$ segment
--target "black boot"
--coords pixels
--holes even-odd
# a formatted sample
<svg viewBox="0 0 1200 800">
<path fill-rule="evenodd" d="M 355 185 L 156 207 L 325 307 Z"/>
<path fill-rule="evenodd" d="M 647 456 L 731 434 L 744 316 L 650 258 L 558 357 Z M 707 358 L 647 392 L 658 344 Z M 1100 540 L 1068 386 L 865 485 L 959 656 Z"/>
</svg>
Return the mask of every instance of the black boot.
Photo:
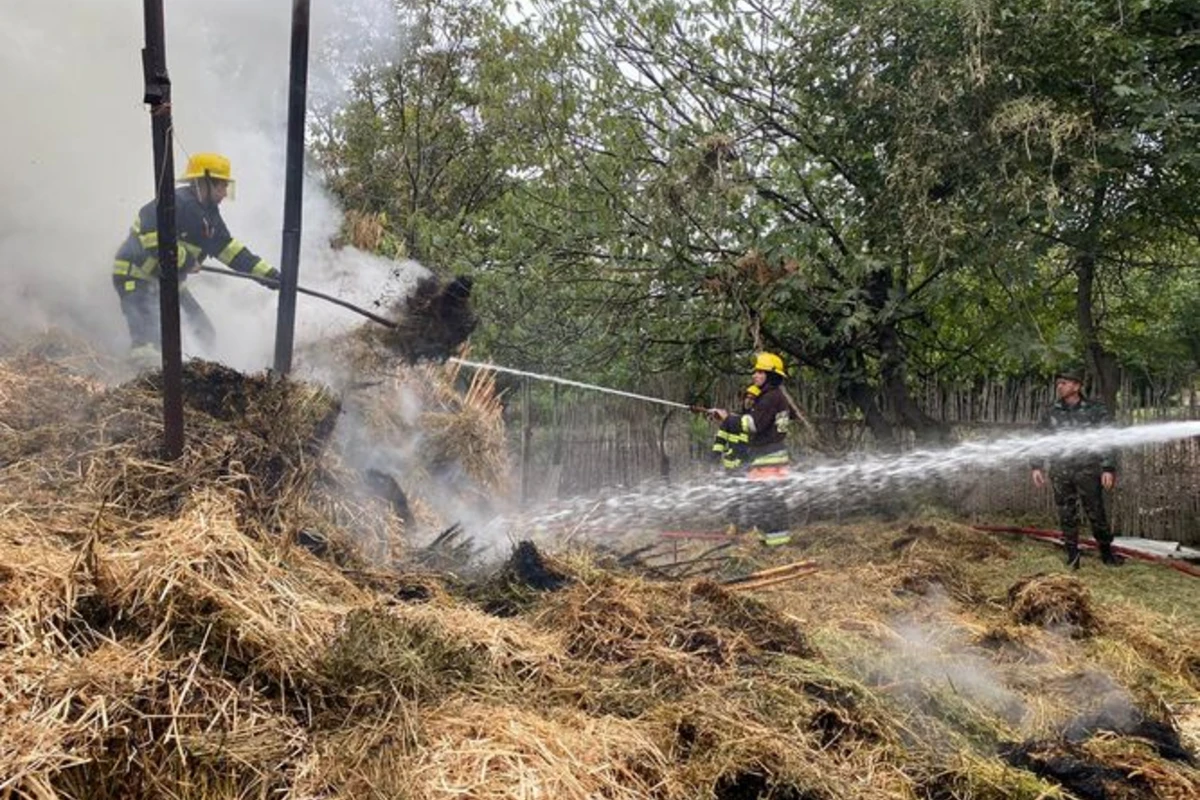
<svg viewBox="0 0 1200 800">
<path fill-rule="evenodd" d="M 1124 562 L 1124 558 L 1114 552 L 1110 543 L 1102 542 L 1098 544 L 1102 563 L 1108 566 L 1121 566 Z"/>
<path fill-rule="evenodd" d="M 1067 543 L 1066 548 L 1065 563 L 1068 568 L 1074 570 L 1080 569 L 1081 563 L 1081 555 L 1077 543 Z"/>
</svg>

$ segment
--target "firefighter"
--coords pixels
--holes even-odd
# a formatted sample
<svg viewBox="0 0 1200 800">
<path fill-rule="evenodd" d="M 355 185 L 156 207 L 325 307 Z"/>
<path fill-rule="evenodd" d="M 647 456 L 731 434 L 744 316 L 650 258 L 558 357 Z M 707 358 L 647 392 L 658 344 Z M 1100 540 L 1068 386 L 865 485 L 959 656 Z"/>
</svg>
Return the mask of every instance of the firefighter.
<svg viewBox="0 0 1200 800">
<path fill-rule="evenodd" d="M 1094 537 L 1098 544 L 1102 562 L 1109 566 L 1118 566 L 1122 560 L 1112 549 L 1112 537 L 1104 505 L 1103 491 L 1112 490 L 1116 482 L 1116 470 L 1112 452 L 1090 452 L 1072 456 L 1051 457 L 1049 465 L 1049 474 L 1064 540 L 1066 565 L 1071 569 L 1080 568 L 1079 531 L 1079 505 L 1083 506 Z M 1057 400 L 1046 413 L 1038 425 L 1039 430 L 1050 432 L 1103 426 L 1111 422 L 1109 411 L 1103 403 L 1084 396 L 1082 369 L 1071 367 L 1059 371 L 1054 378 Z M 1036 487 L 1043 488 L 1046 482 L 1043 459 L 1031 461 L 1032 481 Z"/>
<path fill-rule="evenodd" d="M 788 476 L 790 459 L 786 443 L 786 436 L 790 421 L 790 408 L 781 388 L 786 374 L 783 360 L 775 353 L 761 352 L 755 356 L 753 382 L 762 392 L 748 412 L 734 415 L 722 409 L 714 409 L 714 417 L 722 422 L 733 419 L 733 427 L 748 435 L 746 476 L 750 481 L 761 482 L 746 500 L 763 544 L 770 546 L 786 545 L 790 540 L 786 504 L 771 484 Z"/>
<path fill-rule="evenodd" d="M 739 417 L 730 415 L 720 424 L 712 448 L 713 459 L 719 462 L 726 474 L 732 474 L 741 469 L 746 461 L 749 435 L 741 430 Z M 743 412 L 750 411 L 761 392 L 761 388 L 755 384 L 748 386 L 743 394 Z"/>
<path fill-rule="evenodd" d="M 219 204 L 234 191 L 230 160 L 216 153 L 197 153 L 190 157 L 176 193 L 177 258 L 180 287 L 180 307 L 203 341 L 210 342 L 215 338 L 215 329 L 197 300 L 188 290 L 184 282 L 189 274 L 197 271 L 206 258 L 213 257 L 233 270 L 276 282 L 280 273 L 231 235 L 219 211 Z M 141 208 L 126 239 L 119 248 L 114 261 L 113 284 L 130 331 L 132 361 L 140 367 L 150 368 L 160 363 L 159 269 L 156 203 L 152 201 Z"/>
</svg>

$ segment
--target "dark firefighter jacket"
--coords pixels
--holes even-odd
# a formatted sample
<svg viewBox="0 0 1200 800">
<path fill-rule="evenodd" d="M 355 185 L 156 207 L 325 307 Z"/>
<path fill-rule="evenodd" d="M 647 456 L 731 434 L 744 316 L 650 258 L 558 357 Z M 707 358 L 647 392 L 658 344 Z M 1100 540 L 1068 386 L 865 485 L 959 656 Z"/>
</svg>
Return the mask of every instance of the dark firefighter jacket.
<svg viewBox="0 0 1200 800">
<path fill-rule="evenodd" d="M 745 463 L 748 454 L 749 434 L 742 431 L 740 416 L 732 415 L 724 420 L 719 427 L 712 448 L 713 457 L 727 470 L 735 470 L 739 468 Z"/>
<path fill-rule="evenodd" d="M 749 435 L 748 448 L 749 467 L 788 464 L 789 457 L 785 439 L 789 423 L 790 415 L 789 407 L 781 389 L 777 386 L 764 389 L 751 411 L 738 417 L 741 431 Z"/>
<path fill-rule="evenodd" d="M 1060 400 L 1056 401 L 1039 421 L 1037 429 L 1045 433 L 1100 427 L 1112 423 L 1107 407 L 1103 402 L 1082 398 L 1078 404 L 1071 406 Z M 1086 452 L 1074 455 L 1051 456 L 1050 465 L 1052 471 L 1078 471 L 1083 470 L 1116 471 L 1114 455 L 1110 450 Z M 1043 467 L 1042 459 L 1031 460 L 1031 468 L 1038 469 Z"/>
<path fill-rule="evenodd" d="M 188 273 L 196 271 L 206 258 L 213 257 L 235 271 L 261 277 L 276 277 L 276 271 L 231 235 L 216 206 L 202 204 L 193 186 L 184 186 L 176 190 L 177 255 L 180 281 L 185 280 Z M 133 282 L 157 281 L 159 273 L 156 203 L 152 200 L 140 210 L 126 239 L 118 250 L 114 263 L 114 275 L 126 279 L 126 291 L 133 291 L 137 286 L 127 285 Z"/>
</svg>

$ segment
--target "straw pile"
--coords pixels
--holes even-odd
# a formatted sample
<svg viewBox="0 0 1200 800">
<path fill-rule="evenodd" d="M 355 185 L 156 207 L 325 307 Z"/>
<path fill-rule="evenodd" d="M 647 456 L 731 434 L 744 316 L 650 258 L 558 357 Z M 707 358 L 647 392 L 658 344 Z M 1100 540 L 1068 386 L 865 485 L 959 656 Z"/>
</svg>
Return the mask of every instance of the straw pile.
<svg viewBox="0 0 1200 800">
<path fill-rule="evenodd" d="M 324 356 L 332 354 L 334 382 L 347 387 L 343 395 L 342 418 L 339 429 L 339 450 L 352 462 L 395 484 L 403 497 L 418 499 L 407 506 L 421 528 L 441 531 L 458 520 L 450 512 L 465 513 L 474 518 L 489 518 L 512 499 L 513 485 L 501 396 L 497 392 L 494 374 L 478 370 L 466 376 L 457 362 L 411 364 L 381 341 L 376 332 L 363 329 L 329 344 Z"/>
<path fill-rule="evenodd" d="M 30 420 L 55 434 L 0 470 L 0 793 L 20 798 L 601 798 L 833 800 L 837 798 L 1046 798 L 1195 796 L 1200 774 L 1173 722 L 1200 704 L 1192 670 L 1200 605 L 1187 576 L 1136 565 L 1077 576 L 1094 618 L 1106 620 L 1083 640 L 1013 619 L 1007 593 L 1016 584 L 1044 595 L 1056 555 L 1024 541 L 998 542 L 951 523 L 830 525 L 799 531 L 792 546 L 765 551 L 739 544 L 739 562 L 761 568 L 811 557 L 820 571 L 764 590 L 736 593 L 707 580 L 663 581 L 606 568 L 588 552 L 541 552 L 526 543 L 493 575 L 477 581 L 368 564 L 365 553 L 381 544 L 355 531 L 374 517 L 396 519 L 385 502 L 336 496 L 334 480 L 353 471 L 330 419 L 340 404 L 323 389 L 189 366 L 189 453 L 176 465 L 156 460 L 158 419 L 150 383 L 82 392 L 60 417 Z M 351 397 L 340 405 L 378 413 L 376 431 L 411 432 L 421 417 Z M 8 365 L 14 407 L 36 387 L 38 374 Z M 331 546 L 319 557 L 301 543 L 318 534 Z M 420 367 L 431 391 L 445 367 Z M 0 430 L 0 442 L 28 434 L 13 425 Z"/>
<path fill-rule="evenodd" d="M 1070 629 L 1074 635 L 1080 636 L 1094 633 L 1096 621 L 1087 587 L 1078 579 L 1065 575 L 1036 575 L 1014 584 L 1008 591 L 1008 603 L 1014 619 L 1021 623 L 1052 627 L 1060 626 Z"/>
<path fill-rule="evenodd" d="M 433 276 L 420 279 L 413 291 L 393 309 L 392 318 L 398 322 L 396 328 L 385 331 L 375 331 L 389 349 L 411 363 L 429 359 L 441 360 L 453 354 L 466 341 L 478 323 L 469 301 L 474 281 L 468 276 L 462 276 L 444 283 Z"/>
</svg>

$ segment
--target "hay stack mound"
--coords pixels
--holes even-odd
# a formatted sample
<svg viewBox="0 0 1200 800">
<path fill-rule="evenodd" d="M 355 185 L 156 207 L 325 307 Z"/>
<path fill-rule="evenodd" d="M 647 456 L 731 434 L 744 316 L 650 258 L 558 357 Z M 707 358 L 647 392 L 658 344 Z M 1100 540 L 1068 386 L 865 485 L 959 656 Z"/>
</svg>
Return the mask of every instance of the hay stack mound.
<svg viewBox="0 0 1200 800">
<path fill-rule="evenodd" d="M 469 301 L 474 281 L 468 276 L 463 276 L 444 283 L 433 277 L 422 278 L 393 316 L 397 321 L 397 327 L 383 334 L 387 346 L 410 363 L 430 359 L 442 360 L 456 352 L 468 338 L 478 323 Z"/>
<path fill-rule="evenodd" d="M 967 559 L 972 533 L 949 522 L 897 549 L 898 530 L 878 523 L 801 531 L 795 543 L 824 567 L 805 579 L 758 593 L 734 593 L 710 581 L 657 582 L 600 568 L 588 554 L 519 550 L 493 586 L 538 576 L 537 588 L 493 609 L 451 576 L 369 570 L 355 527 L 390 510 L 327 496 L 341 469 L 328 428 L 338 403 L 322 389 L 190 365 L 189 452 L 171 466 L 156 458 L 159 424 L 152 383 L 85 392 L 59 417 L 32 421 L 55 432 L 40 444 L 25 441 L 19 460 L 0 467 L 0 795 L 21 798 L 415 798 L 654 798 L 661 800 L 797 799 L 1084 798 L 1092 784 L 1052 760 L 1063 753 L 1097 770 L 1107 797 L 1194 797 L 1200 775 L 1186 751 L 1167 751 L 1113 714 L 1062 745 L 1066 731 L 1096 687 L 1142 705 L 1145 686 L 1160 718 L 1200 697 L 1200 685 L 1190 673 L 1195 627 L 1129 606 L 1084 642 L 1011 621 L 1001 599 L 1037 551 L 997 547 Z M 959 559 L 970 592 L 931 596 L 888 589 L 935 550 Z M 293 542 L 310 529 L 346 540 L 347 556 L 319 558 Z M 745 555 L 763 564 L 796 555 L 776 548 Z M 1004 638 L 1014 645 L 1002 659 L 981 643 Z M 29 431 L 0 427 L 0 444 Z M 1181 608 L 1189 602 L 1176 583 L 1166 583 Z"/>
<path fill-rule="evenodd" d="M 1008 591 L 1008 603 L 1013 618 L 1020 623 L 1038 625 L 1044 627 L 1065 627 L 1083 635 L 1094 633 L 1096 622 L 1088 589 L 1079 579 L 1065 575 L 1037 575 L 1014 584 Z"/>
<path fill-rule="evenodd" d="M 483 371 L 464 372 L 458 362 L 412 364 L 382 343 L 377 332 L 364 328 L 329 344 L 324 356 L 332 355 L 332 381 L 345 387 L 338 444 L 347 459 L 385 479 L 393 479 L 407 497 L 416 499 L 409 505 L 419 527 L 439 531 L 459 520 L 455 515 L 462 510 L 475 517 L 489 518 L 512 499 L 513 483 L 503 404 L 496 388 L 494 374 Z"/>
</svg>

